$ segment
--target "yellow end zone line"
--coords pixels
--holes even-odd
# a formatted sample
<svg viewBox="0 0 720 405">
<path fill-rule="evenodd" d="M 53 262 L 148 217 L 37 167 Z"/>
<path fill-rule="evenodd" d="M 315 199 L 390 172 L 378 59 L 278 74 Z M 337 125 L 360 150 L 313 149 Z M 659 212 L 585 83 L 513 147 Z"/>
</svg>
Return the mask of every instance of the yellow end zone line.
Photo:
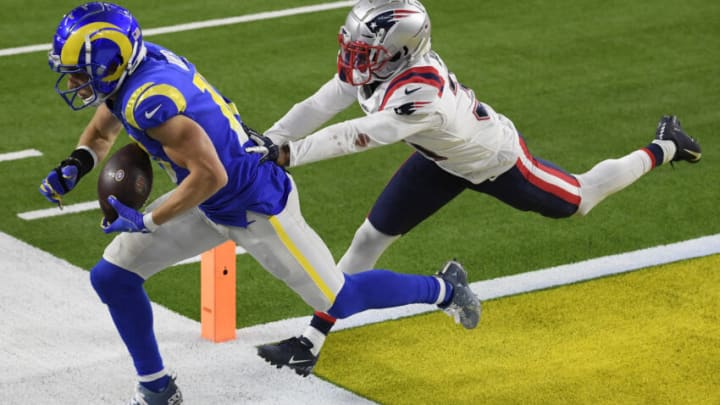
<svg viewBox="0 0 720 405">
<path fill-rule="evenodd" d="M 179 32 L 250 22 L 284 17 L 317 12 L 347 7 L 351 7 L 356 1 L 338 1 L 336 2 L 312 5 L 268 12 L 264 12 L 239 16 L 195 22 L 163 27 L 147 29 L 143 29 L 143 35 L 146 37 L 156 35 Z M 0 57 L 30 53 L 43 51 L 46 52 L 51 48 L 51 44 L 41 44 L 10 48 L 0 49 Z"/>
</svg>

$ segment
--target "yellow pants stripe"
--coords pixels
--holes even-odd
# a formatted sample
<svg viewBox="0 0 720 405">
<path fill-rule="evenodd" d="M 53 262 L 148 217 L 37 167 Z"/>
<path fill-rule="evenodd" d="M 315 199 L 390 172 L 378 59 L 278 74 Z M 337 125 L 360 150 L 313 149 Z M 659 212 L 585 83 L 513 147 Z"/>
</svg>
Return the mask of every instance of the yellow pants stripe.
<svg viewBox="0 0 720 405">
<path fill-rule="evenodd" d="M 294 243 L 285 231 L 282 225 L 275 216 L 271 216 L 269 221 L 282 242 L 291 254 L 298 262 L 325 296 L 332 304 L 335 300 L 335 295 L 325 283 L 311 264 Z"/>
</svg>

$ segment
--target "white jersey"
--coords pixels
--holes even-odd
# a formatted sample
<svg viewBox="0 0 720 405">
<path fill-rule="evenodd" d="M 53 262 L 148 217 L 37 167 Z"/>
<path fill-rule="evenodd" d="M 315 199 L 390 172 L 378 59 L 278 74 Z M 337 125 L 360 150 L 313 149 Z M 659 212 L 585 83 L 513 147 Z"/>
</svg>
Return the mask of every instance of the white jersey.
<svg viewBox="0 0 720 405">
<path fill-rule="evenodd" d="M 309 98 L 297 104 L 265 133 L 277 144 L 288 144 L 290 149 L 290 166 L 297 166 L 400 141 L 404 141 L 446 171 L 477 184 L 488 179 L 492 179 L 510 169 L 516 162 L 521 152 L 518 133 L 510 120 L 494 111 L 490 106 L 477 100 L 472 90 L 463 86 L 447 68 L 438 55 L 431 51 L 412 65 L 382 83 L 355 87 L 344 82 L 336 75 Z M 367 115 L 329 126 L 310 134 L 339 112 L 349 107 L 356 99 Z M 360 146 L 363 133 L 370 141 L 368 145 Z"/>
</svg>

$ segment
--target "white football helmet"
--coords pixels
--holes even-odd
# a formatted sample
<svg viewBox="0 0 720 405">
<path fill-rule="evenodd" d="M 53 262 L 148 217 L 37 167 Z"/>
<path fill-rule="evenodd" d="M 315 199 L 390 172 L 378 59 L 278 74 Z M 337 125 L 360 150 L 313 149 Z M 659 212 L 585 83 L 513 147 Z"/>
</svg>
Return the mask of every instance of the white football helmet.
<svg viewBox="0 0 720 405">
<path fill-rule="evenodd" d="M 366 84 L 373 81 L 384 81 L 425 54 L 431 49 L 431 26 L 429 17 L 423 5 L 418 0 L 360 0 L 352 9 L 348 15 L 345 23 L 340 29 L 338 37 L 340 48 L 338 55 L 338 70 L 341 80 L 356 86 Z"/>
</svg>

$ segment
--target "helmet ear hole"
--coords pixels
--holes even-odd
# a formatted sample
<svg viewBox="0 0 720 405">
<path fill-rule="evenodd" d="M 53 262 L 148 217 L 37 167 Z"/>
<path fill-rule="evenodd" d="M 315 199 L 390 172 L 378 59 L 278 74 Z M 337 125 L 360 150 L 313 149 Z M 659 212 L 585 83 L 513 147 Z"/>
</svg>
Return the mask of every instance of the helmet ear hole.
<svg viewBox="0 0 720 405">
<path fill-rule="evenodd" d="M 120 65 L 120 63 L 116 61 L 113 62 L 107 66 L 105 74 L 108 75 L 113 75 L 117 70 Z"/>
<path fill-rule="evenodd" d="M 390 62 L 395 62 L 397 61 L 403 56 L 401 52 L 397 52 L 397 53 L 393 55 L 393 56 L 390 60 Z M 406 54 L 407 52 L 407 48 L 404 48 L 405 52 Z"/>
</svg>

